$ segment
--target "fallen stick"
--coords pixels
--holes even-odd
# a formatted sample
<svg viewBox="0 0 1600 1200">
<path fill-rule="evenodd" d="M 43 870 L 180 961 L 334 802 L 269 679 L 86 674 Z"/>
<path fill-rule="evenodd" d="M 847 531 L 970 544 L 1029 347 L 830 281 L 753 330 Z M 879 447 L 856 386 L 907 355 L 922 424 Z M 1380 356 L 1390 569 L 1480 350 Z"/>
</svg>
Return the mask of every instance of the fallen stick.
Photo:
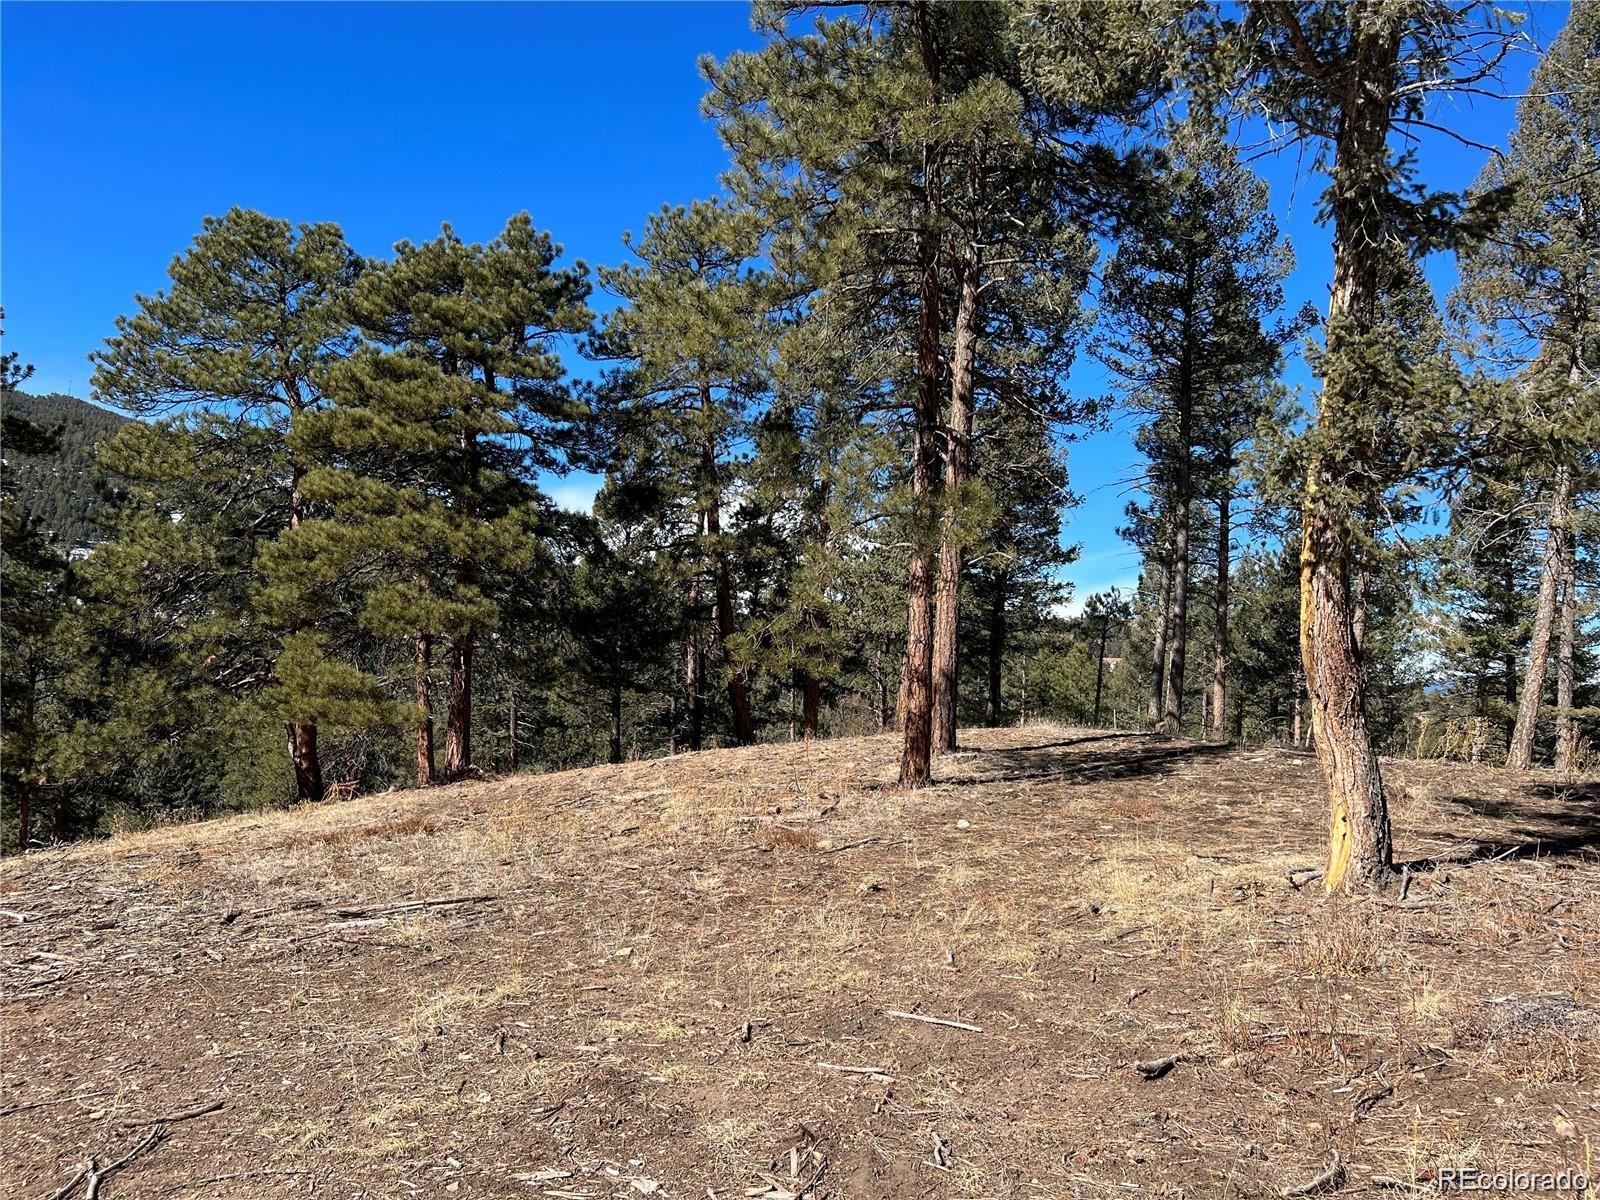
<svg viewBox="0 0 1600 1200">
<path fill-rule="evenodd" d="M 854 1066 L 825 1063 L 817 1063 L 819 1068 L 843 1073 L 865 1075 L 888 1082 L 893 1082 L 893 1078 L 887 1074 L 887 1068 L 864 1066 Z"/>
<path fill-rule="evenodd" d="M 124 1120 L 118 1122 L 119 1127 L 154 1125 L 165 1126 L 197 1118 L 219 1110 L 225 1107 L 226 1102 L 220 1098 L 191 1109 L 168 1115 L 153 1117 Z"/>
<path fill-rule="evenodd" d="M 1328 1167 L 1314 1178 L 1303 1184 L 1285 1188 L 1282 1193 L 1282 1197 L 1289 1198 L 1310 1195 L 1334 1186 L 1343 1178 L 1343 1165 L 1339 1152 L 1335 1149 Z"/>
<path fill-rule="evenodd" d="M 837 853 L 879 842 L 879 837 L 868 837 L 838 845 L 825 848 L 821 852 L 828 853 Z"/>
<path fill-rule="evenodd" d="M 364 907 L 354 906 L 335 909 L 333 915 L 349 918 L 390 914 L 439 907 L 496 901 L 502 898 L 499 894 L 484 894 L 433 898 Z"/>
<path fill-rule="evenodd" d="M 1187 1056 L 1183 1053 L 1179 1052 L 1157 1059 L 1145 1061 L 1136 1061 L 1133 1065 L 1137 1073 L 1147 1080 L 1159 1079 L 1180 1063 L 1186 1061 Z"/>
<path fill-rule="evenodd" d="M 52 1099 L 35 1101 L 10 1105 L 0 1109 L 0 1118 L 36 1109 L 104 1095 L 105 1091 L 93 1091 Z"/>
<path fill-rule="evenodd" d="M 158 1123 L 121 1158 L 103 1168 L 96 1168 L 94 1158 L 89 1160 L 84 1200 L 97 1200 L 100 1187 L 111 1176 L 125 1167 L 141 1154 L 159 1147 L 168 1137 L 167 1126 Z"/>
<path fill-rule="evenodd" d="M 1315 868 L 1296 868 L 1285 872 L 1285 877 L 1291 886 L 1297 891 L 1317 879 L 1322 878 L 1323 870 Z"/>
<path fill-rule="evenodd" d="M 983 1027 L 954 1020 L 934 1017 L 898 1010 L 889 1010 L 884 1014 L 889 1017 L 910 1020 L 935 1025 L 944 1026 L 977 1033 L 984 1033 Z"/>
<path fill-rule="evenodd" d="M 170 1195 L 186 1189 L 214 1183 L 247 1178 L 281 1175 L 296 1175 L 309 1172 L 309 1168 L 286 1168 L 282 1169 L 263 1169 L 245 1170 L 210 1176 L 199 1179 L 180 1182 L 165 1189 L 160 1195 Z"/>
</svg>

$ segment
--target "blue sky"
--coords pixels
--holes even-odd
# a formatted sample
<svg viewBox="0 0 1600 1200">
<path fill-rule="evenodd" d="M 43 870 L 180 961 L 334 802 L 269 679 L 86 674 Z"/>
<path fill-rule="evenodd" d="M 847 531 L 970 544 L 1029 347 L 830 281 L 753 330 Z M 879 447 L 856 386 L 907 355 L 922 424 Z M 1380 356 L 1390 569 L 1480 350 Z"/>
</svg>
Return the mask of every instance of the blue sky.
<svg viewBox="0 0 1600 1200">
<path fill-rule="evenodd" d="M 297 221 L 335 220 L 362 253 L 383 254 L 397 239 L 427 239 L 447 219 L 468 240 L 492 238 L 509 215 L 525 209 L 575 256 L 596 265 L 623 259 L 622 235 L 655 209 L 713 193 L 725 159 L 713 127 L 700 116 L 697 57 L 757 46 L 745 4 L 12 4 L 0 7 L 0 97 L 5 125 L 0 157 L 0 282 L 8 345 L 37 366 L 34 388 L 87 395 L 87 358 L 138 293 L 163 287 L 167 265 L 198 231 L 202 217 L 238 204 Z M 1067 541 L 1083 543 L 1082 559 L 1068 573 L 1083 594 L 1137 577 L 1137 556 L 1115 535 L 1136 463 L 1125 427 L 1079 441 L 1071 450 L 1072 481 L 1085 503 L 1068 515 Z M 1256 164 L 1272 186 L 1274 208 L 1299 257 L 1289 301 L 1324 307 L 1330 263 L 1327 232 L 1313 221 L 1320 179 L 1298 176 L 1292 154 Z M 1484 156 L 1437 135 L 1422 146 L 1423 175 L 1433 187 L 1458 188 L 1472 181 Z M 1442 110 L 1440 120 L 1480 142 L 1504 143 L 1515 105 L 1481 100 Z M 1545 45 L 1565 20 L 1566 4 L 1533 5 L 1529 30 Z M 576 478 L 549 484 L 558 501 L 582 507 L 594 482 Z M 1072 384 L 1093 394 L 1105 385 L 1093 363 L 1083 363 Z M 1520 89 L 1532 62 L 1524 55 L 1508 71 L 1507 90 Z M 1448 287 L 1451 266 L 1440 258 L 1429 269 L 1437 287 Z"/>
</svg>

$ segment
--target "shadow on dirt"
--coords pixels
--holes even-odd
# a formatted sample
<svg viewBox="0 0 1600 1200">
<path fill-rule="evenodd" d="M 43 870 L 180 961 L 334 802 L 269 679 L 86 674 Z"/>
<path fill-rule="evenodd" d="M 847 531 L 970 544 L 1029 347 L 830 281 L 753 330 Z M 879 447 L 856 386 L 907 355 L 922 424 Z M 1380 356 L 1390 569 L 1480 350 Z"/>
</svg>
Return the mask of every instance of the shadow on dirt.
<svg viewBox="0 0 1600 1200">
<path fill-rule="evenodd" d="M 1233 747 L 1223 744 L 1169 742 L 1144 734 L 1133 733 L 1081 738 L 1041 745 L 982 751 L 982 773 L 968 778 L 940 782 L 948 786 L 972 786 L 1053 778 L 1071 784 L 1164 775 L 1188 763 L 1231 753 Z M 1143 739 L 1143 746 L 1126 748 L 1112 746 L 1103 750 L 1074 753 L 1066 752 L 1085 743 L 1128 738 Z"/>
<path fill-rule="evenodd" d="M 1600 784 L 1531 784 L 1510 795 L 1485 796 L 1461 795 L 1441 798 L 1440 803 L 1460 809 L 1465 814 L 1518 824 L 1504 832 L 1508 835 L 1493 841 L 1474 840 L 1456 852 L 1413 861 L 1403 864 L 1415 873 L 1447 865 L 1463 865 L 1492 860 L 1580 857 L 1600 854 Z M 1458 834 L 1443 830 L 1431 836 L 1444 841 Z"/>
</svg>

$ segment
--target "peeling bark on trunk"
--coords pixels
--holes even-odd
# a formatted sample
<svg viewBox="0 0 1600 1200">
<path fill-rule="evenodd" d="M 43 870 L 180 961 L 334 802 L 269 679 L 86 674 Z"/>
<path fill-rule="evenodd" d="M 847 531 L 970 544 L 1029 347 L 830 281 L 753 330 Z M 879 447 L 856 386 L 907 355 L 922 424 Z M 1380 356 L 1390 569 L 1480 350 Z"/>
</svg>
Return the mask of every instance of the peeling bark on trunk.
<svg viewBox="0 0 1600 1200">
<path fill-rule="evenodd" d="M 1307 466 L 1300 565 L 1302 659 L 1310 712 L 1310 731 L 1330 796 L 1330 838 L 1324 885 L 1329 892 L 1373 886 L 1391 872 L 1392 846 L 1385 788 L 1365 719 L 1365 677 L 1357 644 L 1352 602 L 1352 529 L 1363 503 L 1350 493 L 1363 487 L 1371 448 L 1349 443 L 1347 413 L 1380 405 L 1384 398 L 1367 394 L 1361 371 L 1325 370 L 1317 430 L 1325 437 Z M 1378 190 L 1389 186 L 1379 166 L 1387 161 L 1403 21 L 1380 19 L 1368 6 L 1352 14 L 1347 77 L 1332 109 L 1335 119 L 1333 176 L 1334 274 L 1326 338 L 1326 360 L 1335 365 L 1376 326 L 1380 265 L 1389 245 Z"/>
<path fill-rule="evenodd" d="M 471 739 L 473 644 L 471 634 L 453 638 L 450 647 L 449 688 L 445 745 L 445 777 L 452 780 L 461 778 L 471 766 Z"/>
<path fill-rule="evenodd" d="M 932 625 L 933 569 L 930 539 L 935 487 L 936 434 L 939 415 L 941 292 L 937 222 L 940 211 L 940 148 L 931 141 L 923 145 L 924 225 L 920 238 L 917 364 L 918 384 L 915 400 L 912 458 L 913 527 L 907 574 L 907 643 L 901 685 L 903 741 L 899 781 L 903 787 L 925 787 L 931 779 L 933 633 Z M 924 69 L 931 86 L 929 108 L 939 104 L 939 60 L 929 18 L 929 4 L 924 0 L 913 11 Z"/>
<path fill-rule="evenodd" d="M 425 787 L 433 784 L 435 777 L 435 750 L 430 677 L 432 642 L 431 635 L 423 634 L 415 639 L 414 659 L 415 671 L 415 702 L 419 712 L 418 724 L 415 735 L 417 785 Z"/>
<path fill-rule="evenodd" d="M 978 331 L 981 260 L 977 246 L 969 245 L 963 255 L 959 298 L 956 310 L 950 393 L 950 414 L 945 461 L 945 500 L 942 518 L 935 606 L 932 741 L 934 754 L 956 750 L 959 607 L 963 552 L 958 509 L 968 474 L 974 418 L 974 367 Z"/>
</svg>

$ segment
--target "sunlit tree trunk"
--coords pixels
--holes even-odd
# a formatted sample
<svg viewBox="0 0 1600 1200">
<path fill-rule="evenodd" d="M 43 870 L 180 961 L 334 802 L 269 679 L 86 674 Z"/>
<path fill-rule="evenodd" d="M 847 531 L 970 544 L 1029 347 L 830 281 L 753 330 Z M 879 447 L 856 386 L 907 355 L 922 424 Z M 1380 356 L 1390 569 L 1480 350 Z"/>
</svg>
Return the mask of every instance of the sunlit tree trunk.
<svg viewBox="0 0 1600 1200">
<path fill-rule="evenodd" d="M 1577 727 L 1573 713 L 1577 600 L 1576 553 L 1574 539 L 1569 536 L 1564 547 L 1563 593 L 1560 611 L 1557 661 L 1556 770 L 1564 775 L 1572 773 L 1575 767 Z"/>
<path fill-rule="evenodd" d="M 960 289 L 956 312 L 951 377 L 950 413 L 945 461 L 945 501 L 941 529 L 935 611 L 932 744 L 935 754 L 956 749 L 959 605 L 963 552 L 959 507 L 968 473 L 974 417 L 974 376 L 981 264 L 978 248 L 970 245 L 963 256 Z"/>
<path fill-rule="evenodd" d="M 449 685 L 445 747 L 445 776 L 450 779 L 459 779 L 470 769 L 471 761 L 472 680 L 473 672 L 473 638 L 470 633 L 453 637 L 450 648 Z"/>
<path fill-rule="evenodd" d="M 918 308 L 917 372 L 912 455 L 913 527 L 908 565 L 906 651 L 901 686 L 903 742 L 899 780 L 903 787 L 925 787 L 931 778 L 933 633 L 932 624 L 933 566 L 930 542 L 930 517 L 934 510 L 936 440 L 940 403 L 941 279 L 939 265 L 939 233 L 941 150 L 933 140 L 924 143 L 922 157 L 924 193 L 923 222 L 918 252 L 920 274 Z M 924 69 L 929 82 L 929 109 L 938 107 L 940 79 L 938 51 L 933 39 L 928 2 L 921 0 L 913 10 Z"/>
<path fill-rule="evenodd" d="M 1211 689 L 1211 732 L 1218 741 L 1226 739 L 1227 683 L 1229 640 L 1229 591 L 1231 564 L 1231 483 L 1225 475 L 1218 501 L 1218 556 L 1213 629 L 1213 659 Z"/>
<path fill-rule="evenodd" d="M 1530 768 L 1545 684 L 1548 676 L 1550 643 L 1556 623 L 1557 602 L 1564 576 L 1566 556 L 1565 545 L 1568 535 L 1571 476 L 1566 467 L 1558 471 L 1551 497 L 1534 622 L 1515 722 L 1505 764 L 1510 768 L 1523 771 Z"/>
<path fill-rule="evenodd" d="M 418 711 L 418 723 L 415 736 L 417 786 L 428 786 L 435 781 L 435 753 L 430 676 L 432 640 L 431 635 L 421 634 L 416 637 L 414 651 L 415 689 L 415 701 Z"/>
<path fill-rule="evenodd" d="M 1162 580 L 1159 607 L 1156 615 L 1152 649 L 1153 665 L 1152 689 L 1148 709 L 1148 721 L 1152 729 L 1160 728 L 1164 707 L 1168 636 L 1172 587 L 1171 573 L 1164 560 L 1160 565 Z"/>
</svg>

